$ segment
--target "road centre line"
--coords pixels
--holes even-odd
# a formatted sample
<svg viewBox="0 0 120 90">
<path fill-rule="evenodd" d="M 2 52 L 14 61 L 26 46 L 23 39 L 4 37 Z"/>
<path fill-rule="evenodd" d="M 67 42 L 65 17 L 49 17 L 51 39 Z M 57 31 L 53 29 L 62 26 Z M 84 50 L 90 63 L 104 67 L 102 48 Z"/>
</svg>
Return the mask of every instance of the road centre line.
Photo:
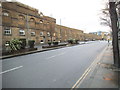
<svg viewBox="0 0 120 90">
<path fill-rule="evenodd" d="M 18 66 L 20 67 L 16 67 L 2 72 L 0 72 L 0 75 L 6 73 L 19 69 L 23 67 L 24 66 Z"/>
<path fill-rule="evenodd" d="M 99 62 L 101 58 L 101 57 L 107 48 L 107 46 L 97 57 L 93 62 L 85 71 L 83 74 L 74 85 L 73 85 L 71 90 L 75 89 L 73 88 L 78 88 L 82 82 L 87 76 L 94 66 L 95 68 L 97 64 L 97 62 Z"/>
<path fill-rule="evenodd" d="M 62 53 L 49 57 L 45 59 L 49 59 L 59 56 L 66 54 L 64 53 L 66 52 Z"/>
</svg>

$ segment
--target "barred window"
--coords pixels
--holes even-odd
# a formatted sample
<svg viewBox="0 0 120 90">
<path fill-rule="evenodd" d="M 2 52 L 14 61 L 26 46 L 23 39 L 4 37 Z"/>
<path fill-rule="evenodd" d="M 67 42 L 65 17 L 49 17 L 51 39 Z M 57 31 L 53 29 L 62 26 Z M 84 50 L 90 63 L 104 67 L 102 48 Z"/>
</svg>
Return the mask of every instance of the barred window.
<svg viewBox="0 0 120 90">
<path fill-rule="evenodd" d="M 7 35 L 11 35 L 11 31 L 10 27 L 5 27 L 4 30 L 4 34 Z"/>
</svg>

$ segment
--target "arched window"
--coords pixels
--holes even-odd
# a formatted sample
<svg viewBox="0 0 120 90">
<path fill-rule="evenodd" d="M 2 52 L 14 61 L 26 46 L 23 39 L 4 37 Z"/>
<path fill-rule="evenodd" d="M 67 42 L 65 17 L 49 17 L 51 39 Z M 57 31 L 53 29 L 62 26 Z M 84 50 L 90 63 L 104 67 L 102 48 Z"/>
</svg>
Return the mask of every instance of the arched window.
<svg viewBox="0 0 120 90">
<path fill-rule="evenodd" d="M 43 17 L 44 16 L 42 12 L 40 12 L 40 17 Z"/>
<path fill-rule="evenodd" d="M 22 20 L 26 19 L 25 18 L 23 15 L 19 15 L 19 19 Z"/>
<path fill-rule="evenodd" d="M 50 22 L 47 22 L 47 26 L 49 23 Z"/>
<path fill-rule="evenodd" d="M 9 16 L 9 12 L 7 11 L 3 11 L 2 14 L 4 16 Z"/>
<path fill-rule="evenodd" d="M 30 18 L 30 22 L 35 22 L 35 19 L 34 18 Z"/>
<path fill-rule="evenodd" d="M 40 23 L 43 23 L 43 20 L 40 20 Z"/>
</svg>

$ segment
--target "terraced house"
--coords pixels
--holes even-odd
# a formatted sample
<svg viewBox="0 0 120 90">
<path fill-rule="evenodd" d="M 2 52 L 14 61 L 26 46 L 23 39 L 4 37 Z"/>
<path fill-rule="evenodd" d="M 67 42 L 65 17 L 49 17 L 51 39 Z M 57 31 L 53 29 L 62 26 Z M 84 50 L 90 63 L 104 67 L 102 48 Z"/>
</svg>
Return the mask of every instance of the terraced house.
<svg viewBox="0 0 120 90">
<path fill-rule="evenodd" d="M 82 30 L 77 30 L 79 29 L 70 28 L 65 26 L 57 25 L 56 23 L 56 28 L 55 29 L 57 36 L 57 38 L 58 40 L 63 42 L 69 40 L 70 39 L 83 40 L 84 40 L 84 34 Z"/>
<path fill-rule="evenodd" d="M 38 11 L 37 9 L 31 7 L 18 2 L 3 2 L 1 3 L 0 4 L 0 37 L 2 41 L 0 43 L 0 47 L 1 45 L 4 50 L 5 46 L 5 43 L 10 41 L 11 40 L 15 38 L 20 39 L 25 39 L 26 41 L 31 40 L 35 40 L 35 44 L 47 43 L 49 41 L 59 41 L 63 42 L 69 40 L 67 39 L 72 39 L 83 40 L 89 36 L 89 35 L 86 34 L 81 30 L 76 29 L 63 26 L 59 25 L 56 24 L 56 19 L 54 18 L 43 15 L 43 13 Z M 93 35 L 93 38 L 100 39 L 100 37 L 95 35 Z"/>
<path fill-rule="evenodd" d="M 5 2 L 3 3 L 2 4 L 2 16 L 1 14 L 2 20 L 2 28 L 3 34 L 2 38 L 3 42 L 3 47 L 6 42 L 6 41 L 10 41 L 11 39 L 16 38 L 30 40 L 35 40 L 36 45 L 37 44 L 40 44 L 42 42 L 46 42 L 51 39 L 51 36 L 53 36 L 52 39 L 54 39 L 53 33 L 54 34 L 56 20 L 53 18 L 46 16 L 43 15 L 41 11 L 41 13 L 38 13 L 38 10 L 23 4 L 16 2 Z"/>
</svg>

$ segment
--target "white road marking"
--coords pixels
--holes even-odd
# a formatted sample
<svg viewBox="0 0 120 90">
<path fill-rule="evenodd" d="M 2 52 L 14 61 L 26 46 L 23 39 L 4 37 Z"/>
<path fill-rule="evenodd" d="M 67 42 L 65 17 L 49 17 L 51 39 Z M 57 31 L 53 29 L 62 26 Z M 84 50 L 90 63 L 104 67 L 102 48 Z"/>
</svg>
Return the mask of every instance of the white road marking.
<svg viewBox="0 0 120 90">
<path fill-rule="evenodd" d="M 2 72 L 0 72 L 0 75 L 8 72 L 16 70 L 22 68 L 24 66 L 18 66 L 20 67 L 16 67 Z"/>
<path fill-rule="evenodd" d="M 47 58 L 45 59 L 49 59 L 59 56 L 64 55 L 66 53 L 62 53 L 55 55 Z"/>
</svg>

